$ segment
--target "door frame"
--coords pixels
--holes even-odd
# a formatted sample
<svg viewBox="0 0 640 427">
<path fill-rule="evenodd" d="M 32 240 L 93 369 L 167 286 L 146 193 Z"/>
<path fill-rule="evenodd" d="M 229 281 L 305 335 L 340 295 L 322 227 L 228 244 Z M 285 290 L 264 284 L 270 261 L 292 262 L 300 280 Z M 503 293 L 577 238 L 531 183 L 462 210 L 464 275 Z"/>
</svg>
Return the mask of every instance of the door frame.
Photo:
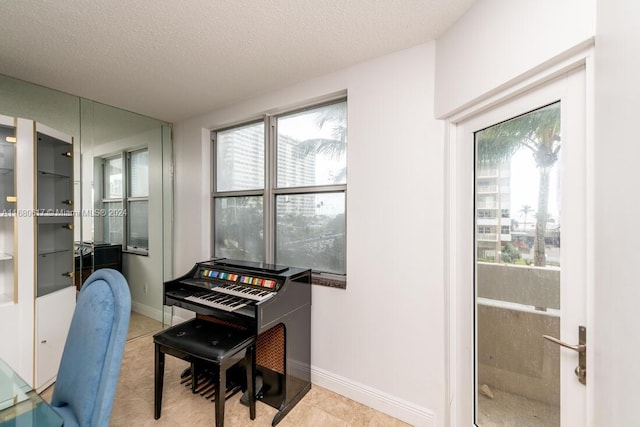
<svg viewBox="0 0 640 427">
<path fill-rule="evenodd" d="M 473 187 L 473 172 L 470 179 L 460 171 L 473 170 L 473 143 L 463 147 L 458 140 L 461 124 L 502 104 L 514 100 L 580 68 L 584 68 L 585 84 L 586 203 L 586 247 L 585 303 L 587 334 L 587 355 L 586 426 L 593 426 L 594 388 L 589 386 L 594 378 L 594 329 L 593 308 L 594 274 L 594 167 L 593 115 L 594 107 L 594 75 L 593 40 L 589 40 L 543 64 L 476 100 L 470 105 L 446 117 L 445 134 L 445 225 L 444 229 L 445 275 L 445 325 L 446 401 L 445 426 L 472 426 L 474 410 L 473 389 L 474 376 L 473 297 L 469 291 L 468 284 L 474 281 L 473 221 L 474 203 L 468 196 L 468 189 Z"/>
</svg>

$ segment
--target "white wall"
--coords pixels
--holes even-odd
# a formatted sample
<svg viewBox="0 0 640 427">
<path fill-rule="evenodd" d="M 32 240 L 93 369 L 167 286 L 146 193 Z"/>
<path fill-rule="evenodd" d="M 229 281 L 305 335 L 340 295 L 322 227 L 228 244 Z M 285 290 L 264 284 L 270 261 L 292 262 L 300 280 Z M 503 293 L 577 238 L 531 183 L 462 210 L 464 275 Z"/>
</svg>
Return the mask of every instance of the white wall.
<svg viewBox="0 0 640 427">
<path fill-rule="evenodd" d="M 437 41 L 435 107 L 436 117 L 444 117 L 469 105 L 483 95 L 496 91 L 512 80 L 523 77 L 545 62 L 594 36 L 595 32 L 595 0 L 478 0 L 464 16 Z"/>
<path fill-rule="evenodd" d="M 176 124 L 174 128 L 175 156 L 175 272 L 182 275 L 196 262 L 209 257 L 210 215 L 210 154 L 209 129 L 254 117 L 271 110 L 285 107 L 348 90 L 348 128 L 347 261 L 348 283 L 346 290 L 314 286 L 312 312 L 312 361 L 314 382 L 418 425 L 442 425 L 445 402 L 444 384 L 443 227 L 443 126 L 433 118 L 434 43 L 430 43 L 380 58 L 219 111 Z"/>
<path fill-rule="evenodd" d="M 640 210 L 640 199 L 635 188 L 638 178 L 638 161 L 640 154 L 637 123 L 640 110 L 640 55 L 640 31 L 637 24 L 640 19 L 640 3 L 621 0 L 598 0 L 597 16 L 595 95 L 596 187 L 596 286 L 594 298 L 596 326 L 594 333 L 596 342 L 593 378 L 595 385 L 595 426 L 636 425 L 640 400 L 639 373 L 636 367 L 640 348 L 640 311 L 638 305 L 640 294 L 637 266 L 640 259 L 639 235 L 633 228 Z"/>
</svg>

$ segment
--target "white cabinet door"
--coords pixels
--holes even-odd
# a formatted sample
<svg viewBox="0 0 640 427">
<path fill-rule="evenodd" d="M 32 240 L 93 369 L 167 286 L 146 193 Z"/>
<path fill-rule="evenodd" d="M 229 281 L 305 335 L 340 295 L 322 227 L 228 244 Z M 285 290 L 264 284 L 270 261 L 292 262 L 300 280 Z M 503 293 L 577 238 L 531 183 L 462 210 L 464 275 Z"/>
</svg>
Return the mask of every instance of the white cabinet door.
<svg viewBox="0 0 640 427">
<path fill-rule="evenodd" d="M 75 306 L 76 296 L 76 288 L 71 286 L 36 299 L 36 363 L 35 388 L 39 392 L 55 381 Z"/>
</svg>

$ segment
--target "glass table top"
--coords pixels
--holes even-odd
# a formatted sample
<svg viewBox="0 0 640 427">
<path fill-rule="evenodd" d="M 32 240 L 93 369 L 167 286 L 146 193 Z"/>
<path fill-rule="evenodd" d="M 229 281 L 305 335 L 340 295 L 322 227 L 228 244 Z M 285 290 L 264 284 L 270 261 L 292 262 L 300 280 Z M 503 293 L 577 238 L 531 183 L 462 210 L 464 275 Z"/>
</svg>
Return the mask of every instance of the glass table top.
<svg viewBox="0 0 640 427">
<path fill-rule="evenodd" d="M 0 359 L 0 426 L 4 427 L 15 426 L 25 427 L 36 426 L 47 426 L 58 427 L 63 425 L 63 420 L 26 382 L 16 374 L 10 366 Z"/>
</svg>

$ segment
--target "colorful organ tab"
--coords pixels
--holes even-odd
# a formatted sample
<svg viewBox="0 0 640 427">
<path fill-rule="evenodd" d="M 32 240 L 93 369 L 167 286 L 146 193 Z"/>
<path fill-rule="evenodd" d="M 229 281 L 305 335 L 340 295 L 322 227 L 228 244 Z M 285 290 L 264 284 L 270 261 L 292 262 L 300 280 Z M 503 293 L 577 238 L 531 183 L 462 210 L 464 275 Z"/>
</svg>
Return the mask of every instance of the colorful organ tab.
<svg viewBox="0 0 640 427">
<path fill-rule="evenodd" d="M 203 269 L 202 272 L 202 277 L 207 277 L 214 278 L 231 281 L 235 281 L 238 279 L 239 275 L 233 273 L 223 272 L 207 269 Z"/>
<path fill-rule="evenodd" d="M 244 284 L 256 286 L 273 289 L 276 287 L 276 282 L 275 280 L 259 278 L 255 277 L 247 276 L 240 276 L 239 282 Z"/>
</svg>

